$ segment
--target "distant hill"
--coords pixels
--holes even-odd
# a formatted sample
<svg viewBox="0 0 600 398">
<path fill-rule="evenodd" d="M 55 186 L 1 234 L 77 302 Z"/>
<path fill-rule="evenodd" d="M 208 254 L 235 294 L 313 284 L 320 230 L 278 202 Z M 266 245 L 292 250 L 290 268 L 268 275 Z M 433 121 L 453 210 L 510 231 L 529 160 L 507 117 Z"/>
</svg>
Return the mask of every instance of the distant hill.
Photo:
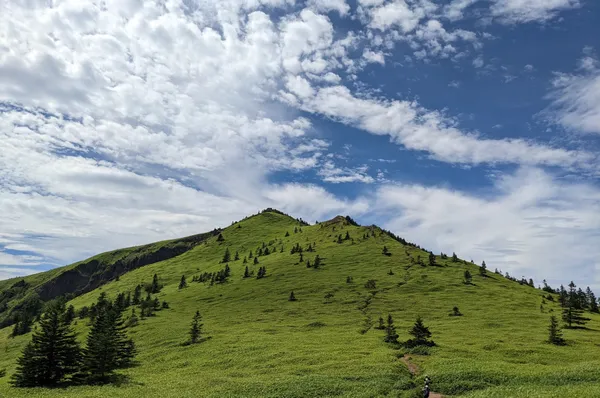
<svg viewBox="0 0 600 398">
<path fill-rule="evenodd" d="M 561 316 L 559 296 L 489 271 L 481 276 L 480 267 L 464 260 L 430 253 L 376 226 L 359 226 L 352 218 L 339 216 L 313 226 L 271 208 L 225 228 L 185 238 L 108 252 L 71 265 L 35 275 L 0 282 L 0 393 L 0 397 L 312 397 L 324 396 L 373 397 L 418 397 L 425 375 L 431 376 L 433 390 L 446 396 L 485 397 L 600 397 L 600 315 L 587 313 L 591 321 L 583 327 L 563 330 L 567 346 L 546 344 L 549 316 Z M 151 283 L 155 273 L 163 287 L 156 297 L 169 305 L 127 330 L 138 346 L 137 366 L 121 371 L 126 381 L 122 385 L 79 386 L 57 389 L 17 389 L 9 386 L 16 359 L 32 334 L 10 337 L 16 321 L 28 315 L 34 319 L 48 302 L 65 297 L 77 312 L 92 305 L 102 292 L 114 299 L 119 293 L 132 294 L 137 286 Z M 380 316 L 385 319 L 392 314 L 400 342 L 409 339 L 408 331 L 419 315 L 430 329 L 437 346 L 410 349 L 384 343 L 385 331 L 378 329 Z M 206 341 L 196 345 L 184 346 L 195 310 L 200 310 Z M 89 327 L 89 319 L 77 317 L 75 327 L 82 342 Z M 227 266 L 231 275 L 221 282 L 210 279 Z M 187 279 L 187 287 L 178 289 L 182 275 Z M 472 275 L 472 282 L 464 283 L 466 270 Z M 266 269 L 265 277 L 256 278 L 261 267 Z M 457 306 L 462 316 L 451 316 Z M 297 301 L 289 301 L 292 290 Z M 223 262 L 227 250 L 231 259 Z"/>
</svg>

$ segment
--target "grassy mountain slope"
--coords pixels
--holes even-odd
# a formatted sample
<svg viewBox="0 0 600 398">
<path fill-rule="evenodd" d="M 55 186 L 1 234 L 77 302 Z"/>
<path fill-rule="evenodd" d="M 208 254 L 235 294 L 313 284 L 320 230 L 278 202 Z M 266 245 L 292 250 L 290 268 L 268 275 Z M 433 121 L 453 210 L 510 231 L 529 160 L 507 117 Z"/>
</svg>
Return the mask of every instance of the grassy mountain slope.
<svg viewBox="0 0 600 398">
<path fill-rule="evenodd" d="M 165 286 L 158 296 L 171 306 L 129 330 L 139 349 L 139 366 L 122 371 L 130 380 L 122 386 L 80 387 L 53 390 L 9 388 L 8 383 L 15 361 L 30 335 L 9 338 L 10 328 L 0 329 L 0 369 L 7 368 L 7 376 L 0 378 L 0 397 L 302 397 L 325 396 L 377 397 L 413 397 L 425 374 L 431 375 L 436 392 L 469 397 L 559 397 L 600 396 L 599 316 L 593 315 L 587 329 L 564 331 L 570 345 L 560 348 L 544 343 L 550 308 L 560 316 L 558 304 L 546 304 L 544 314 L 539 310 L 543 292 L 490 273 L 488 277 L 479 277 L 476 266 L 437 258 L 438 267 L 412 265 L 410 257 L 427 259 L 427 252 L 401 244 L 376 228 L 353 226 L 341 218 L 315 226 L 302 226 L 302 232 L 293 233 L 298 221 L 272 211 L 243 220 L 223 230 L 224 243 L 212 237 L 176 257 L 141 267 L 70 301 L 76 308 L 93 303 L 102 291 L 113 297 L 119 292 L 132 291 L 140 282 L 150 282 L 156 272 Z M 427 356 L 412 354 L 412 359 L 422 370 L 414 379 L 401 359 L 405 351 L 392 349 L 383 342 L 383 331 L 374 328 L 380 315 L 384 317 L 392 313 L 401 339 L 408 339 L 408 330 L 418 315 L 422 315 L 438 345 Z M 264 243 L 276 252 L 259 258 L 259 265 L 248 264 L 252 271 L 266 265 L 268 277 L 243 279 L 243 260 L 229 262 L 233 274 L 225 285 L 191 283 L 192 276 L 222 269 L 221 259 L 226 248 L 243 257 Z M 205 333 L 212 338 L 200 344 L 183 347 L 191 320 L 197 308 L 202 313 Z M 309 269 L 289 251 L 296 242 L 305 247 L 316 241 L 316 252 L 303 254 L 312 263 L 316 254 L 324 258 L 321 269 Z M 83 341 L 88 320 L 77 320 L 76 329 Z M 465 268 L 473 273 L 473 285 L 462 284 Z M 189 287 L 178 291 L 177 287 L 182 274 L 187 276 Z M 337 235 L 349 233 L 353 240 L 335 243 Z M 462 317 L 447 316 L 455 305 L 461 309 Z M 376 280 L 375 290 L 364 286 L 368 279 Z M 287 301 L 292 289 L 299 301 Z M 381 254 L 384 245 L 390 249 L 391 256 Z M 345 283 L 349 275 L 354 282 Z"/>
<path fill-rule="evenodd" d="M 175 257 L 191 249 L 205 240 L 218 234 L 218 229 L 208 233 L 195 235 L 179 239 L 163 241 L 145 245 L 121 249 L 100 254 L 80 262 L 23 278 L 14 278 L 0 282 L 0 327 L 9 326 L 13 324 L 21 308 L 26 305 L 39 306 L 43 303 L 61 296 L 74 297 L 93 290 L 118 277 L 134 269 L 153 263 Z"/>
</svg>

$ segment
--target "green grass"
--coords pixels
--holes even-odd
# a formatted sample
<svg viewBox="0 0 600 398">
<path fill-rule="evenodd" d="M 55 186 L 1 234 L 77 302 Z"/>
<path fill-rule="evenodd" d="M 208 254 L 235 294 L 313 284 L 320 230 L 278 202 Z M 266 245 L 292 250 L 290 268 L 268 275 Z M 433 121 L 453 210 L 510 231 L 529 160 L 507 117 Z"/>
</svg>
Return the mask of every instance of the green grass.
<svg viewBox="0 0 600 398">
<path fill-rule="evenodd" d="M 336 224 L 302 227 L 302 233 L 293 234 L 295 220 L 276 213 L 262 213 L 225 229 L 221 244 L 214 238 L 177 257 L 131 271 L 119 279 L 71 301 L 76 308 L 93 303 L 102 291 L 113 297 L 120 291 L 132 291 L 139 282 L 150 282 L 156 272 L 165 286 L 159 296 L 172 306 L 129 330 L 139 347 L 138 366 L 120 372 L 129 378 L 122 386 L 76 387 L 55 390 L 10 388 L 8 384 L 17 357 L 30 335 L 9 339 L 10 328 L 0 330 L 0 369 L 7 368 L 7 375 L 0 379 L 0 397 L 303 397 L 326 396 L 365 397 L 413 397 L 425 374 L 431 375 L 435 392 L 468 397 L 600 397 L 599 316 L 593 314 L 587 330 L 565 330 L 568 346 L 556 347 L 545 344 L 550 307 L 559 315 L 559 306 L 546 305 L 546 313 L 540 313 L 541 292 L 491 273 L 487 278 L 479 276 L 476 266 L 438 259 L 439 267 L 411 265 L 405 251 L 428 260 L 424 251 L 406 247 L 384 235 L 361 239 L 368 228 Z M 383 331 L 373 329 L 380 315 L 385 318 L 391 312 L 401 339 L 408 339 L 408 329 L 420 314 L 432 332 L 437 345 L 426 355 L 411 355 L 422 371 L 413 379 L 401 360 L 403 350 L 394 350 L 383 342 Z M 263 243 L 274 242 L 277 252 L 260 258 L 260 264 L 249 268 L 267 267 L 266 279 L 243 279 L 243 261 L 231 262 L 232 276 L 226 285 L 191 284 L 192 275 L 222 269 L 221 259 L 226 247 L 243 257 Z M 200 344 L 182 348 L 195 310 L 202 312 L 205 333 L 212 338 Z M 316 253 L 304 253 L 304 258 L 312 261 L 317 253 L 324 259 L 320 270 L 309 269 L 288 251 L 296 243 L 316 242 Z M 355 242 L 333 243 L 338 234 L 348 231 Z M 88 328 L 85 320 L 77 320 L 76 328 L 82 341 Z M 474 275 L 472 286 L 461 283 L 465 267 Z M 187 276 L 189 287 L 180 291 L 176 288 L 183 273 Z M 371 292 L 363 286 L 368 279 L 376 279 L 377 289 Z M 462 317 L 447 316 L 455 305 L 461 309 Z M 392 251 L 390 257 L 380 254 L 384 244 Z M 298 301 L 289 303 L 288 295 L 293 290 Z M 353 276 L 353 283 L 346 284 L 346 276 Z M 283 243 L 285 253 L 278 253 Z"/>
</svg>

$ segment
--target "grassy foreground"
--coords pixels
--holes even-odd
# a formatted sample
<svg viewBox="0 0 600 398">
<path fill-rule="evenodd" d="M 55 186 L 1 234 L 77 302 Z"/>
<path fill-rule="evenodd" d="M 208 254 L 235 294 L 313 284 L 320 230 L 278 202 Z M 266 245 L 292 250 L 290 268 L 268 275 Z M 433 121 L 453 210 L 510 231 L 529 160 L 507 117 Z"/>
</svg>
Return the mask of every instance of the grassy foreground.
<svg viewBox="0 0 600 398">
<path fill-rule="evenodd" d="M 302 232 L 294 233 L 299 224 L 292 218 L 268 211 L 235 224 L 223 231 L 224 243 L 213 237 L 178 257 L 139 268 L 110 283 L 70 301 L 76 308 L 93 303 L 102 291 L 114 298 L 118 292 L 132 291 L 139 282 L 150 282 L 156 272 L 165 286 L 157 296 L 171 306 L 129 330 L 139 349 L 138 366 L 120 372 L 128 378 L 121 386 L 73 387 L 61 389 L 15 389 L 8 385 L 17 358 L 30 335 L 9 338 L 10 328 L 0 329 L 0 370 L 5 368 L 8 374 L 0 380 L 0 397 L 304 397 L 327 396 L 367 397 L 415 397 L 426 373 L 433 379 L 433 389 L 448 396 L 483 397 L 600 397 L 600 316 L 592 315 L 586 329 L 564 330 L 568 345 L 561 348 L 545 344 L 550 309 L 559 317 L 559 305 L 547 303 L 541 313 L 542 292 L 488 272 L 488 277 L 478 276 L 477 266 L 437 259 L 439 267 L 413 265 L 409 257 L 427 259 L 427 252 L 398 243 L 377 229 L 349 225 L 341 219 L 302 228 Z M 418 314 L 423 317 L 439 347 L 410 355 L 422 371 L 413 377 L 401 360 L 405 351 L 393 349 L 383 342 L 383 331 L 375 329 L 378 317 L 392 314 L 401 340 L 409 337 L 407 332 Z M 219 262 L 228 246 L 232 254 L 239 250 L 240 260 L 229 262 L 233 274 L 224 285 L 191 283 L 192 276 L 224 268 Z M 247 264 L 252 271 L 266 265 L 268 277 L 243 279 L 242 259 L 264 243 L 276 252 L 259 258 L 259 265 Z M 197 308 L 202 313 L 205 335 L 211 338 L 201 344 L 183 347 L 192 317 Z M 320 269 L 307 268 L 290 249 L 296 244 L 316 243 L 315 253 L 303 253 L 305 262 L 318 255 L 324 260 Z M 86 320 L 78 320 L 75 327 L 82 342 L 88 329 Z M 473 285 L 462 284 L 465 268 L 473 274 Z M 454 305 L 459 307 L 464 317 L 448 317 Z M 337 235 L 348 232 L 352 239 L 336 244 Z M 186 275 L 189 287 L 177 290 L 181 275 Z M 376 280 L 375 290 L 364 286 L 368 279 Z M 381 254 L 384 245 L 390 249 L 391 256 Z M 287 301 L 292 289 L 298 301 Z"/>
</svg>

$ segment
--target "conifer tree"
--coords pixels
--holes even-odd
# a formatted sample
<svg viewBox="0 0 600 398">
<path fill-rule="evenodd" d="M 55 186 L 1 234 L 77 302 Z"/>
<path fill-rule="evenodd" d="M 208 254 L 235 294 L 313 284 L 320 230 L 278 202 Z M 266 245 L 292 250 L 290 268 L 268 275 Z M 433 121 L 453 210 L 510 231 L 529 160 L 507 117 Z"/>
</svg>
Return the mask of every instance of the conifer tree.
<svg viewBox="0 0 600 398">
<path fill-rule="evenodd" d="M 159 283 L 158 276 L 157 274 L 154 274 L 152 284 L 151 283 L 150 293 L 156 294 L 156 293 L 160 292 L 160 291 L 162 287 Z"/>
<path fill-rule="evenodd" d="M 348 231 L 347 230 L 344 240 L 350 240 L 351 238 Z"/>
<path fill-rule="evenodd" d="M 306 265 L 307 268 L 311 268 L 312 266 L 310 260 L 307 260 Z"/>
<path fill-rule="evenodd" d="M 185 276 L 186 275 L 182 275 L 181 278 L 178 288 L 180 290 L 187 287 L 187 284 Z"/>
<path fill-rule="evenodd" d="M 191 327 L 189 332 L 190 336 L 190 343 L 192 344 L 196 344 L 199 340 L 201 336 L 202 331 L 201 316 L 199 312 L 200 311 L 196 311 L 195 315 L 194 315 Z"/>
<path fill-rule="evenodd" d="M 293 291 L 291 291 L 288 301 L 296 301 L 296 298 Z"/>
<path fill-rule="evenodd" d="M 338 235 L 337 239 L 337 243 L 340 244 L 343 242 L 342 239 L 341 235 L 342 234 Z"/>
<path fill-rule="evenodd" d="M 587 286 L 586 293 L 586 297 L 588 302 L 588 306 L 587 306 L 591 312 L 595 312 L 596 313 L 600 312 L 599 309 L 597 300 L 595 295 L 592 290 L 588 287 Z"/>
<path fill-rule="evenodd" d="M 288 231 L 286 231 L 285 237 L 289 237 L 290 235 Z"/>
<path fill-rule="evenodd" d="M 548 342 L 555 345 L 564 345 L 565 341 L 562 336 L 562 332 L 560 328 L 559 324 L 555 316 L 553 314 L 550 319 L 550 324 L 548 328 L 549 333 L 549 337 Z"/>
<path fill-rule="evenodd" d="M 378 325 L 376 328 L 380 330 L 384 330 L 385 328 L 385 323 L 383 318 L 379 316 Z"/>
<path fill-rule="evenodd" d="M 247 259 L 248 258 L 244 257 L 243 262 L 243 264 L 247 264 Z"/>
<path fill-rule="evenodd" d="M 409 334 L 413 336 L 413 339 L 407 341 L 406 343 L 408 346 L 433 345 L 433 342 L 428 340 L 431 336 L 431 333 L 428 328 L 424 324 L 422 318 L 418 316 L 415 323 L 411 329 L 409 330 Z"/>
<path fill-rule="evenodd" d="M 138 284 L 135 289 L 132 301 L 133 306 L 134 305 L 140 305 L 141 293 L 142 286 Z"/>
<path fill-rule="evenodd" d="M 573 307 L 567 307 L 563 309 L 562 318 L 568 328 L 572 328 L 574 324 L 575 325 L 585 325 L 590 319 L 583 316 L 583 310 L 577 309 Z"/>
<path fill-rule="evenodd" d="M 388 250 L 387 246 L 384 246 L 382 250 L 382 254 L 387 255 L 389 254 L 389 250 Z"/>
<path fill-rule="evenodd" d="M 18 361 L 18 368 L 12 380 L 13 385 L 19 387 L 48 386 L 55 386 L 69 376 L 75 373 L 79 367 L 81 352 L 69 322 L 65 321 L 65 307 L 63 303 L 53 303 L 39 320 L 39 329 L 34 332 L 31 342 L 27 345 Z"/>
<path fill-rule="evenodd" d="M 320 267 L 321 263 L 321 259 L 319 255 L 316 255 L 313 264 L 313 268 L 318 269 Z"/>
<path fill-rule="evenodd" d="M 238 261 L 239 259 L 239 252 L 237 251 L 235 252 L 234 261 Z"/>
<path fill-rule="evenodd" d="M 430 253 L 429 256 L 429 266 L 435 266 L 436 264 L 436 259 L 434 254 L 432 253 Z"/>
<path fill-rule="evenodd" d="M 251 249 L 249 252 L 248 258 L 251 259 L 253 258 L 253 253 Z"/>
<path fill-rule="evenodd" d="M 222 234 L 220 232 L 217 239 L 217 242 L 223 242 L 225 240 Z"/>
<path fill-rule="evenodd" d="M 464 283 L 467 284 L 471 284 L 472 278 L 472 277 L 471 273 L 467 270 L 465 270 L 464 273 Z"/>
<path fill-rule="evenodd" d="M 353 279 L 351 276 L 348 276 L 346 280 L 346 283 L 352 283 Z"/>
<path fill-rule="evenodd" d="M 462 314 L 457 306 L 454 306 L 452 312 L 453 310 L 452 314 L 449 315 L 453 316 L 462 316 Z"/>
<path fill-rule="evenodd" d="M 67 324 L 71 324 L 72 322 L 75 318 L 75 310 L 73 306 L 74 305 L 69 305 L 64 314 L 64 322 Z"/>
<path fill-rule="evenodd" d="M 247 278 L 250 276 L 250 275 L 248 266 L 246 266 L 245 269 L 244 276 L 242 277 Z"/>
<path fill-rule="evenodd" d="M 453 252 L 451 261 L 454 262 L 458 262 L 458 258 L 456 254 L 456 253 Z"/>
<path fill-rule="evenodd" d="M 231 255 L 230 254 L 229 248 L 226 248 L 226 250 L 224 254 L 223 259 L 220 261 L 223 263 L 228 263 L 230 260 Z"/>
<path fill-rule="evenodd" d="M 481 267 L 479 269 L 479 273 L 480 275 L 485 277 L 487 274 L 487 267 L 485 261 L 483 261 Z"/>
<path fill-rule="evenodd" d="M 259 264 L 258 257 L 254 257 L 254 261 L 252 262 L 256 265 L 257 264 Z"/>
<path fill-rule="evenodd" d="M 391 314 L 388 314 L 386 330 L 386 335 L 384 339 L 385 342 L 388 343 L 394 344 L 398 343 L 398 337 L 399 337 L 396 331 Z"/>
<path fill-rule="evenodd" d="M 304 260 L 303 259 L 303 255 L 304 254 L 300 253 L 299 261 L 301 264 Z"/>
</svg>

